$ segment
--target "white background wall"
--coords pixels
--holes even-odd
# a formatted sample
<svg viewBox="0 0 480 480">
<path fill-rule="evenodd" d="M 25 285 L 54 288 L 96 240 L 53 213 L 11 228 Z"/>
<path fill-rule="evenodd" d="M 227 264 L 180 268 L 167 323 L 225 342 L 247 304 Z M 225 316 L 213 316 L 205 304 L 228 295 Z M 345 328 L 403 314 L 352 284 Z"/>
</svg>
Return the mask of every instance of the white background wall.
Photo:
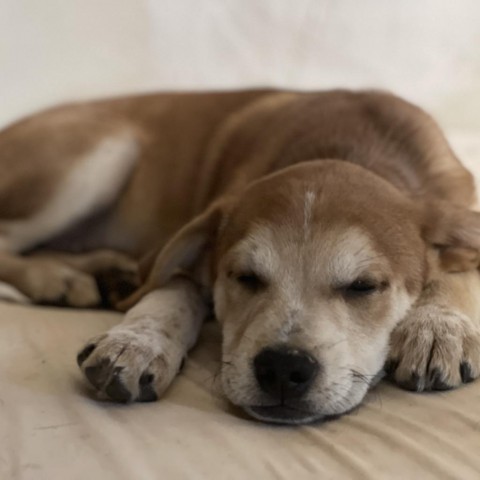
<svg viewBox="0 0 480 480">
<path fill-rule="evenodd" d="M 271 85 L 307 88 L 348 87 L 381 87 L 393 90 L 419 103 L 434 113 L 447 128 L 476 131 L 480 130 L 480 0 L 0 0 L 0 126 L 22 115 L 60 101 L 158 89 L 219 88 L 258 85 Z"/>
</svg>

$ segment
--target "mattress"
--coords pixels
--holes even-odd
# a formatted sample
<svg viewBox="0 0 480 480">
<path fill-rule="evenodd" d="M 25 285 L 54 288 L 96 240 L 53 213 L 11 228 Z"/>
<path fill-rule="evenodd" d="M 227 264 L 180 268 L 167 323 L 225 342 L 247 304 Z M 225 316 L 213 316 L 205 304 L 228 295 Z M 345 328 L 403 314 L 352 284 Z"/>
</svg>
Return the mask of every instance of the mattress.
<svg viewBox="0 0 480 480">
<path fill-rule="evenodd" d="M 120 321 L 121 315 L 112 312 L 45 308 L 0 304 L 0 480 L 42 480 L 129 479 L 310 479 L 480 479 L 480 380 L 454 391 L 420 394 L 403 391 L 384 382 L 373 390 L 359 409 L 335 421 L 299 427 L 272 426 L 251 420 L 226 402 L 222 395 L 219 383 L 220 332 L 214 322 L 205 324 L 199 344 L 192 352 L 181 375 L 160 401 L 148 404 L 120 405 L 96 399 L 82 378 L 75 361 L 76 352 L 86 340 Z M 468 164 L 480 173 L 480 141 L 470 135 L 453 135 L 451 139 L 457 150 L 469 160 Z"/>
</svg>

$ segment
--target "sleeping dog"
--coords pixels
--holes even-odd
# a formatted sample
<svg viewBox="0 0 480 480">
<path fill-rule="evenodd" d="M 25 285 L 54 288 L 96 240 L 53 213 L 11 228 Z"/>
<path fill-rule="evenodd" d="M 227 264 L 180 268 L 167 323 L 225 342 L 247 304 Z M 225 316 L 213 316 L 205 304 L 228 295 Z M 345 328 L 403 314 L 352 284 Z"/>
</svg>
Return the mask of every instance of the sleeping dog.
<svg viewBox="0 0 480 480">
<path fill-rule="evenodd" d="M 203 320 L 214 312 L 223 333 L 221 378 L 225 396 L 252 416 L 263 421 L 298 424 L 338 416 L 359 405 L 370 387 L 381 378 L 384 369 L 399 386 L 416 391 L 450 389 L 480 376 L 480 277 L 478 271 L 480 240 L 480 215 L 474 212 L 476 199 L 472 177 L 456 158 L 435 122 L 418 108 L 388 93 L 336 91 L 307 93 L 265 90 L 239 92 L 158 94 L 63 106 L 20 121 L 0 133 L 0 256 L 1 295 L 15 301 L 93 308 L 104 302 L 126 313 L 123 322 L 88 342 L 78 355 L 78 365 L 95 390 L 118 402 L 158 400 L 173 381 L 189 349 L 194 346 Z"/>
</svg>

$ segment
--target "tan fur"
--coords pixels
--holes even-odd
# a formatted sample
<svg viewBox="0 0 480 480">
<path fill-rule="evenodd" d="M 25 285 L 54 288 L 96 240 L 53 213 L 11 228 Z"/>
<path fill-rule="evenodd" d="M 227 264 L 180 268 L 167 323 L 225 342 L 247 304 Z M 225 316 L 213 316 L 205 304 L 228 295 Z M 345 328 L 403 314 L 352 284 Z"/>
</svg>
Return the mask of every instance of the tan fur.
<svg viewBox="0 0 480 480">
<path fill-rule="evenodd" d="M 26 119 L 0 133 L 0 165 L 4 174 L 0 183 L 0 278 L 37 303 L 62 300 L 77 306 L 97 304 L 99 297 L 93 277 L 112 267 L 135 274 L 131 258 L 142 261 L 143 286 L 125 301 L 113 296 L 118 309 L 129 309 L 124 322 L 104 335 L 90 341 L 79 355 L 79 365 L 94 387 L 116 401 L 151 400 L 160 396 L 172 381 L 187 350 L 194 344 L 211 296 L 224 334 L 222 380 L 227 397 L 261 420 L 300 423 L 345 412 L 359 404 L 390 353 L 391 376 L 401 385 L 418 390 L 453 387 L 480 375 L 479 336 L 480 307 L 478 265 L 480 245 L 480 215 L 468 210 L 476 202 L 472 175 L 459 163 L 433 119 L 416 107 L 387 93 L 337 91 L 304 93 L 262 90 L 242 92 L 161 94 L 66 106 Z M 252 367 L 254 357 L 263 349 L 277 345 L 310 352 L 322 369 L 308 393 L 294 405 L 296 416 L 264 417 L 254 407 L 271 405 L 272 399 L 260 391 Z M 96 151 L 120 134 L 122 148 L 103 153 L 125 164 L 104 162 L 104 172 L 76 194 L 66 186 L 71 178 L 81 179 Z M 376 285 L 373 295 L 350 296 L 348 285 L 365 277 Z M 253 273 L 261 278 L 261 290 L 248 291 L 238 278 Z M 57 253 L 60 248 L 83 253 L 83 257 Z M 120 250 L 130 257 L 111 253 L 94 253 L 99 249 Z M 63 191 L 78 196 L 65 202 Z"/>
</svg>

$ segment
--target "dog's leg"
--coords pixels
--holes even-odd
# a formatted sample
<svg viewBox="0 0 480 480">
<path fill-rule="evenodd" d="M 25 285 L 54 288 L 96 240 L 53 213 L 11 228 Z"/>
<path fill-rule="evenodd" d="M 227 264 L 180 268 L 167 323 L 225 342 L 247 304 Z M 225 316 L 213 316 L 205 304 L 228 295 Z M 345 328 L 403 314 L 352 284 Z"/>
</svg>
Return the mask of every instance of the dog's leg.
<svg viewBox="0 0 480 480">
<path fill-rule="evenodd" d="M 72 115 L 68 108 L 40 115 L 19 123 L 0 133 L 0 165 L 4 173 L 0 187 L 0 280 L 12 287 L 2 287 L 0 294 L 14 301 L 27 297 L 38 303 L 55 303 L 62 302 L 75 306 L 96 306 L 100 299 L 95 279 L 90 275 L 55 259 L 43 258 L 22 258 L 21 254 L 60 236 L 77 225 L 116 204 L 136 165 L 140 154 L 140 149 L 136 133 L 127 126 L 113 126 L 104 131 L 99 126 L 110 122 L 100 123 L 93 112 L 83 115 L 84 110 L 80 109 L 78 115 Z M 102 232 L 83 232 L 94 244 L 103 245 L 102 237 L 108 238 L 108 217 L 101 227 Z M 114 239 L 106 244 L 116 244 Z M 110 238 L 119 236 L 112 234 Z M 97 241 L 95 235 L 101 238 Z"/>
<path fill-rule="evenodd" d="M 99 293 L 101 297 L 102 305 L 106 307 L 115 307 L 118 302 L 126 298 L 138 288 L 140 284 L 140 280 L 138 270 L 138 262 L 125 254 L 112 250 L 102 249 L 89 252 L 76 254 L 72 254 L 52 251 L 38 253 L 28 258 L 55 260 L 76 270 L 95 277 Z"/>
<path fill-rule="evenodd" d="M 106 333 L 90 340 L 77 356 L 78 364 L 87 378 L 97 391 L 105 394 L 111 399 L 122 402 L 137 401 L 153 401 L 160 397 L 175 378 L 188 351 L 196 343 L 201 324 L 209 311 L 199 289 L 193 282 L 184 278 L 175 278 L 164 287 L 148 294 L 134 307 L 128 311 L 123 322 Z"/>
<path fill-rule="evenodd" d="M 390 357 L 386 369 L 396 383 L 404 388 L 416 391 L 449 389 L 471 381 L 480 376 L 480 275 L 476 270 L 461 273 L 441 274 L 428 285 L 416 305 L 395 329 L 391 337 L 391 346 Z"/>
<path fill-rule="evenodd" d="M 2 300 L 19 301 L 28 299 L 36 304 L 67 305 L 79 307 L 91 307 L 99 305 L 101 299 L 94 277 L 73 268 L 54 259 L 44 258 L 32 258 L 16 256 L 6 252 L 0 252 L 0 280 L 11 287 L 3 291 Z"/>
<path fill-rule="evenodd" d="M 53 252 L 41 252 L 22 257 L 3 252 L 0 253 L 0 280 L 8 284 L 11 288 L 3 288 L 0 292 L 0 298 L 8 299 L 12 301 L 25 303 L 29 300 L 35 303 L 81 307 L 92 307 L 101 305 L 111 306 L 131 293 L 138 286 L 137 269 L 137 263 L 124 254 L 110 250 L 100 250 L 81 254 L 72 254 Z"/>
</svg>

